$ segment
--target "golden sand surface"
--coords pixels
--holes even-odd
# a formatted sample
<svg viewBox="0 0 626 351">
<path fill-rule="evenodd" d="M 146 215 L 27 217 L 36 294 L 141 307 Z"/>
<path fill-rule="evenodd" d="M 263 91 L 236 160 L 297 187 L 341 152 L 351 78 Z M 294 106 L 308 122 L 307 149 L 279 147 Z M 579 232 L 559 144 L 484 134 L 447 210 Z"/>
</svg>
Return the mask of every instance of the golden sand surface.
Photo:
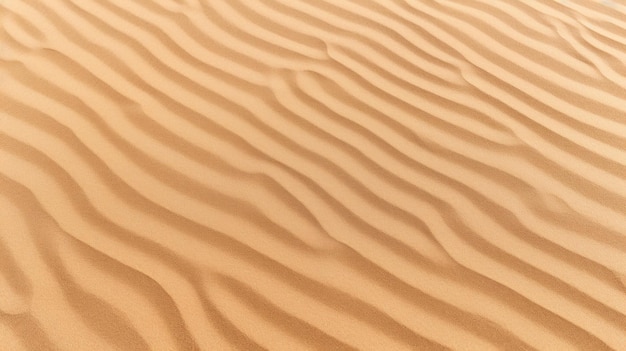
<svg viewBox="0 0 626 351">
<path fill-rule="evenodd" d="M 626 1 L 545 0 L 1 0 L 0 9 L 0 350 L 71 351 L 142 350 L 383 350 L 626 350 Z"/>
</svg>

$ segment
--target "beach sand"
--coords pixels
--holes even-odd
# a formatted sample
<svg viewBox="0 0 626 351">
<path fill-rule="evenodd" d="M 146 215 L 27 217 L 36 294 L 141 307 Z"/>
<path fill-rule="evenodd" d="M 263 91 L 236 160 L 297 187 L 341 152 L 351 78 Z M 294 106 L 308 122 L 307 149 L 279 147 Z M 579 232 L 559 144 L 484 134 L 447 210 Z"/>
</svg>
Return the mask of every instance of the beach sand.
<svg viewBox="0 0 626 351">
<path fill-rule="evenodd" d="M 626 350 L 626 1 L 366 0 L 1 0 L 0 7 L 0 350 L 290 350 Z"/>
</svg>

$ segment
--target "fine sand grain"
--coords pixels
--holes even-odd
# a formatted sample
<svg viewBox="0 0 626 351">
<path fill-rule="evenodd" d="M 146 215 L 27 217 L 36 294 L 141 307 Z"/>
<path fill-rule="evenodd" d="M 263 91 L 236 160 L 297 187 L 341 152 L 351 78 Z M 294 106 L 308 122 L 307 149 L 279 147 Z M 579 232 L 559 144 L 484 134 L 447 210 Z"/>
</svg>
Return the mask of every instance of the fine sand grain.
<svg viewBox="0 0 626 351">
<path fill-rule="evenodd" d="M 542 0 L 0 0 L 0 351 L 225 350 L 626 350 L 626 1 Z"/>
</svg>

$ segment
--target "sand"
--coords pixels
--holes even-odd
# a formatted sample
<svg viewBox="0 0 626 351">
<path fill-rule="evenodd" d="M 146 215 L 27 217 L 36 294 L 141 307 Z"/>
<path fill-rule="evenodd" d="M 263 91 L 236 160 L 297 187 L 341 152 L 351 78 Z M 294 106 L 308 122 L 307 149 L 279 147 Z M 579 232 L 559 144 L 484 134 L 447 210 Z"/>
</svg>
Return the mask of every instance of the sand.
<svg viewBox="0 0 626 351">
<path fill-rule="evenodd" d="M 626 350 L 626 1 L 368 0 L 2 0 L 0 8 L 0 350 L 32 350 Z"/>
</svg>

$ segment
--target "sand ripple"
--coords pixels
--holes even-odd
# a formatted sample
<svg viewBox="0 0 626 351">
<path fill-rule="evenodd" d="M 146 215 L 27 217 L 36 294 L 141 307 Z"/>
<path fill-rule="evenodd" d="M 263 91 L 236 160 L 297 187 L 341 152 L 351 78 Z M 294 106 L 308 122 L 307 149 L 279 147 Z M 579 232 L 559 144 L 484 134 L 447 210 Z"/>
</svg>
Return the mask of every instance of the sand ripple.
<svg viewBox="0 0 626 351">
<path fill-rule="evenodd" d="M 238 0 L 5 0 L 1 2 L 0 110 L 0 346 L 11 350 L 626 350 L 626 5 L 623 1 Z"/>
</svg>

